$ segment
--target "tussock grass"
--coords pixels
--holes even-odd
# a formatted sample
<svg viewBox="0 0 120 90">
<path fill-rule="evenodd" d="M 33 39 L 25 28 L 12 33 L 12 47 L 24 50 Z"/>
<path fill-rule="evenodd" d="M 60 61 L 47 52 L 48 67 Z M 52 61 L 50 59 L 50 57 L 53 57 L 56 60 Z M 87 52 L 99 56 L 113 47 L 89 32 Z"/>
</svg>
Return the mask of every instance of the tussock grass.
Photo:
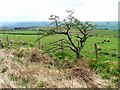
<svg viewBox="0 0 120 90">
<path fill-rule="evenodd" d="M 80 61 L 75 61 L 77 62 L 72 61 L 70 62 L 67 58 L 61 62 L 57 62 L 51 57 L 41 51 L 37 49 L 29 49 L 23 48 L 16 51 L 11 52 L 7 53 L 3 53 L 6 55 L 7 54 L 8 57 L 6 58 L 1 62 L 0 66 L 3 65 L 6 67 L 7 67 L 7 71 L 3 73 L 0 73 L 0 77 L 2 74 L 2 76 L 4 80 L 0 86 L 1 87 L 8 88 L 8 87 L 27 88 L 85 88 L 89 87 L 93 88 L 100 87 L 98 88 L 106 87 L 108 86 L 108 82 L 105 81 L 99 77 L 93 72 L 90 71 L 90 69 L 84 62 Z M 12 58 L 16 57 L 18 56 L 14 53 L 16 52 L 20 52 L 22 49 L 23 53 L 23 54 L 21 58 L 17 58 L 20 60 L 13 60 Z M 31 61 L 31 57 L 35 59 L 34 61 Z M 34 55 L 35 53 L 38 58 L 32 56 Z M 52 65 L 50 64 L 54 62 L 56 64 Z M 21 59 L 22 63 L 19 62 Z M 30 53 L 28 54 L 26 56 L 26 53 Z M 47 67 L 50 66 L 51 68 Z M 9 81 L 6 83 L 4 82 Z M 39 61 L 38 59 L 39 57 Z M 66 65 L 63 65 L 64 64 Z M 74 72 L 76 73 L 73 73 Z"/>
</svg>

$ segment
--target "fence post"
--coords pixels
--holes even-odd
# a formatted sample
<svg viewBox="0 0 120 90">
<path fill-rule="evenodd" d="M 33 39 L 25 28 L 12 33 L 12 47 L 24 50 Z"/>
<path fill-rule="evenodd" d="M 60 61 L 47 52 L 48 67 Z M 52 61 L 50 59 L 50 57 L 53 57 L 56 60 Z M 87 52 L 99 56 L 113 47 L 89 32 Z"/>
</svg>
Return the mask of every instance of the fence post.
<svg viewBox="0 0 120 90">
<path fill-rule="evenodd" d="M 64 50 L 63 39 L 61 42 L 61 49 L 63 53 Z"/>
<path fill-rule="evenodd" d="M 9 39 L 7 35 L 6 38 L 8 47 L 9 45 Z"/>
<path fill-rule="evenodd" d="M 40 49 L 41 48 L 40 43 L 40 37 L 38 37 L 38 48 Z"/>
<path fill-rule="evenodd" d="M 19 46 L 21 47 L 22 46 L 22 42 L 20 36 L 19 38 Z"/>
<path fill-rule="evenodd" d="M 98 44 L 94 43 L 96 56 L 96 59 L 98 59 L 98 52 L 97 45 Z"/>
</svg>

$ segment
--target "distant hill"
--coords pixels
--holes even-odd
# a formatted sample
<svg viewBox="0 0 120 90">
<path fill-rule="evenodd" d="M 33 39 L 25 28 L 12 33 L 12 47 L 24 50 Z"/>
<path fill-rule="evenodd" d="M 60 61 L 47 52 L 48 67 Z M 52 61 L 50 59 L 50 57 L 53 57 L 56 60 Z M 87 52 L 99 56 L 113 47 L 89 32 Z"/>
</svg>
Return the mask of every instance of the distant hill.
<svg viewBox="0 0 120 90">
<path fill-rule="evenodd" d="M 49 26 L 50 24 L 50 22 L 42 21 L 40 22 L 5 22 L 1 23 L 0 27 L 6 28 L 10 28 L 21 27 L 32 27 L 45 26 Z"/>
<path fill-rule="evenodd" d="M 0 24 L 0 28 L 9 28 L 22 27 L 32 27 L 45 26 L 50 26 L 50 23 L 52 22 L 44 21 L 35 21 L 31 22 L 3 22 Z M 96 28 L 100 29 L 113 30 L 118 30 L 118 23 L 116 22 L 91 22 L 89 23 L 95 24 L 99 27 Z"/>
<path fill-rule="evenodd" d="M 108 29 L 113 30 L 118 30 L 118 22 L 90 22 L 99 26 L 96 28 L 101 29 L 105 29 L 108 30 L 106 29 L 110 30 Z"/>
</svg>

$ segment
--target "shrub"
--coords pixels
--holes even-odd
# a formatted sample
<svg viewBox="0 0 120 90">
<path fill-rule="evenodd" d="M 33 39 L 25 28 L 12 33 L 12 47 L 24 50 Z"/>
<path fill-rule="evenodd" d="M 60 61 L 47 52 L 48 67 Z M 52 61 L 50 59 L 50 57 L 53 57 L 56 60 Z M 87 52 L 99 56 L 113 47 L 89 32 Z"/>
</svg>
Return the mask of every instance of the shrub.
<svg viewBox="0 0 120 90">
<path fill-rule="evenodd" d="M 34 62 L 44 63 L 45 64 L 49 66 L 49 65 L 53 66 L 51 65 L 55 65 L 55 61 L 54 58 L 51 57 L 40 50 L 36 48 L 37 49 L 31 50 L 30 56 L 29 54 L 29 57 L 27 57 L 29 61 Z"/>
<path fill-rule="evenodd" d="M 69 69 L 73 67 L 74 65 L 74 61 L 69 60 L 67 59 L 65 59 L 63 60 L 58 61 L 57 59 L 57 65 L 55 65 L 59 68 L 65 69 Z"/>
<path fill-rule="evenodd" d="M 60 59 L 65 59 L 66 57 L 72 59 L 73 57 L 67 52 L 58 52 L 54 54 L 56 55 L 55 56 L 59 59 L 62 60 Z"/>
<path fill-rule="evenodd" d="M 93 61 L 90 66 L 96 73 L 98 73 L 102 74 L 102 77 L 106 79 L 110 79 L 110 77 L 118 77 L 118 76 L 120 72 L 120 70 L 119 70 L 117 62 L 109 61 L 100 62 L 98 61 Z"/>
<path fill-rule="evenodd" d="M 38 49 L 34 49 L 36 50 L 32 51 L 30 58 L 30 60 L 31 62 L 40 61 L 40 53 Z"/>
<path fill-rule="evenodd" d="M 110 79 L 110 75 L 106 73 L 107 74 L 103 74 L 102 77 L 104 79 Z"/>
</svg>

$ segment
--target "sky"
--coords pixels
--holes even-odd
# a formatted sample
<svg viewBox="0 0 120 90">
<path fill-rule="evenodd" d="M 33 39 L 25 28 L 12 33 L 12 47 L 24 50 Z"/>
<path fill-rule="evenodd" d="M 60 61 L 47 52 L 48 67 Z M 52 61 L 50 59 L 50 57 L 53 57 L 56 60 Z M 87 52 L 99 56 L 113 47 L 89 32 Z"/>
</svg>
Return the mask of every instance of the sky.
<svg viewBox="0 0 120 90">
<path fill-rule="evenodd" d="M 6 22 L 23 21 L 48 21 L 49 16 L 52 14 L 60 16 L 61 20 L 67 17 L 67 13 L 64 11 L 69 10 L 75 10 L 74 16 L 80 20 L 83 21 L 118 21 L 118 4 L 119 0 L 0 0 L 0 22 Z"/>
</svg>

